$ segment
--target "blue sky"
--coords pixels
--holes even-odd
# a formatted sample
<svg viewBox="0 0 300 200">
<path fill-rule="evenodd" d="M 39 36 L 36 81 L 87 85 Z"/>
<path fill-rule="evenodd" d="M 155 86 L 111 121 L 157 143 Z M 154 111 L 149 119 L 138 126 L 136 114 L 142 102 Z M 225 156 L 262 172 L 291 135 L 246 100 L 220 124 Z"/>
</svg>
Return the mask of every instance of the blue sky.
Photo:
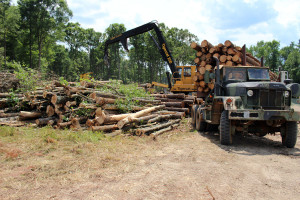
<svg viewBox="0 0 300 200">
<path fill-rule="evenodd" d="M 207 39 L 213 44 L 217 44 L 223 42 L 228 39 L 241 47 L 244 43 L 248 46 L 256 44 L 259 40 L 270 41 L 274 39 L 280 41 L 282 46 L 289 45 L 292 41 L 297 42 L 300 38 L 300 0 L 147 0 L 149 1 L 140 0 L 67 0 L 68 6 L 73 12 L 73 17 L 71 21 L 80 23 L 83 28 L 92 28 L 99 32 L 104 32 L 107 27 L 113 23 L 123 23 L 128 30 L 149 22 L 153 20 L 163 23 L 169 27 L 175 27 L 185 29 L 198 36 L 199 40 Z"/>
</svg>

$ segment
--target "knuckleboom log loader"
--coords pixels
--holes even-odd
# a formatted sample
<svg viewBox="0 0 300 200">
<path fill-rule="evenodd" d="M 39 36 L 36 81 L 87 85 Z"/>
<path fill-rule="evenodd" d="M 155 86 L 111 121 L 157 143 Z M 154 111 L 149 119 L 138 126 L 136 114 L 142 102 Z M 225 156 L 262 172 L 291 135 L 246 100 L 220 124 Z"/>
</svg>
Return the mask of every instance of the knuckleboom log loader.
<svg viewBox="0 0 300 200">
<path fill-rule="evenodd" d="M 192 108 L 192 124 L 200 131 L 206 131 L 208 126 L 218 126 L 220 135 L 220 143 L 224 145 L 228 145 L 232 144 L 232 136 L 238 133 L 251 133 L 262 137 L 268 134 L 275 134 L 275 132 L 280 132 L 282 139 L 282 144 L 288 148 L 292 148 L 296 145 L 298 130 L 297 123 L 300 119 L 300 85 L 296 83 L 270 82 L 269 67 L 247 66 L 220 66 L 218 58 L 214 57 L 216 64 L 215 72 L 216 76 L 216 81 L 214 89 L 206 96 L 205 100 L 196 104 Z"/>
<path fill-rule="evenodd" d="M 166 61 L 172 74 L 170 79 L 170 73 L 167 71 L 168 86 L 171 92 L 176 93 L 187 93 L 196 91 L 196 86 L 193 80 L 193 76 L 195 76 L 196 70 L 196 66 L 176 66 L 173 59 L 172 55 L 169 49 L 165 39 L 162 33 L 157 24 L 157 22 L 153 21 L 133 29 L 127 31 L 119 35 L 113 37 L 109 39 L 105 42 L 105 60 L 108 61 L 108 46 L 113 43 L 120 42 L 126 51 L 130 51 L 128 49 L 127 39 L 133 36 L 148 32 L 152 38 L 158 48 L 161 55 L 164 61 Z M 158 43 L 154 38 L 149 31 L 154 30 L 158 39 Z M 160 84 L 156 82 L 153 82 L 152 85 L 165 87 L 165 85 Z"/>
</svg>

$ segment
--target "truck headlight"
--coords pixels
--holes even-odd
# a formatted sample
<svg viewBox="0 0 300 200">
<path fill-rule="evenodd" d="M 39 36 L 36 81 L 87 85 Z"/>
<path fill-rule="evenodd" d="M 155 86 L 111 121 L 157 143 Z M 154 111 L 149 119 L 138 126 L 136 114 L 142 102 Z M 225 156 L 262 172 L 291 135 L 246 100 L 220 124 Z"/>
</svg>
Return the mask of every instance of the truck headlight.
<svg viewBox="0 0 300 200">
<path fill-rule="evenodd" d="M 289 97 L 289 93 L 290 92 L 286 91 L 284 93 L 285 98 Z"/>
<path fill-rule="evenodd" d="M 248 96 L 251 97 L 253 96 L 253 90 L 248 90 L 247 93 Z"/>
</svg>

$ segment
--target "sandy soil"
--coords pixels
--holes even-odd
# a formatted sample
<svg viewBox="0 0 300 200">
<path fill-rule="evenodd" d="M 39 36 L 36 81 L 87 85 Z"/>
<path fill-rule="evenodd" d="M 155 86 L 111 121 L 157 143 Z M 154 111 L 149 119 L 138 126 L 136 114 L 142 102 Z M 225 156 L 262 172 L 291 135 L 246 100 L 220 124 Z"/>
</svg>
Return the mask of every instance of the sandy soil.
<svg viewBox="0 0 300 200">
<path fill-rule="evenodd" d="M 219 134 L 212 132 L 201 133 L 190 131 L 189 124 L 181 125 L 177 130 L 164 134 L 154 141 L 149 138 L 132 139 L 131 137 L 119 140 L 115 139 L 105 143 L 105 148 L 99 144 L 87 145 L 81 148 L 83 152 L 75 154 L 76 150 L 64 151 L 58 148 L 47 154 L 38 154 L 38 151 L 23 159 L 3 162 L 0 166 L 0 199 L 173 199 L 273 199 L 299 199 L 300 183 L 300 137 L 294 149 L 289 149 L 281 146 L 281 139 L 279 135 L 260 138 L 253 136 L 235 136 L 233 146 L 224 146 L 219 144 Z M 15 144 L 5 144 L 1 146 L 9 145 L 13 146 Z"/>
</svg>

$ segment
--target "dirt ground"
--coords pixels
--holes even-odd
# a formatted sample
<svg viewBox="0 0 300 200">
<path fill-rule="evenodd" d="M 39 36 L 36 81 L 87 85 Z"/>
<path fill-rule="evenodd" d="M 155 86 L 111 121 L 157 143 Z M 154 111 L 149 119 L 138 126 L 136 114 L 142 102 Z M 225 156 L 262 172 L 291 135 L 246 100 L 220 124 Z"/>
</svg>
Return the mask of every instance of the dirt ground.
<svg viewBox="0 0 300 200">
<path fill-rule="evenodd" d="M 214 132 L 199 133 L 190 129 L 188 121 L 175 130 L 158 137 L 155 142 L 148 137 L 120 137 L 108 138 L 96 143 L 86 143 L 55 142 L 45 143 L 38 146 L 24 141 L 8 142 L 4 137 L 0 141 L 0 149 L 2 153 L 0 167 L 0 199 L 173 199 L 268 199 L 299 199 L 300 185 L 300 142 L 299 135 L 297 145 L 293 150 L 281 146 L 281 139 L 279 135 L 260 138 L 253 136 L 235 136 L 233 146 L 224 146 L 219 144 L 219 135 Z M 8 149 L 13 150 L 8 160 Z M 18 156 L 13 156 L 14 151 Z"/>
</svg>

